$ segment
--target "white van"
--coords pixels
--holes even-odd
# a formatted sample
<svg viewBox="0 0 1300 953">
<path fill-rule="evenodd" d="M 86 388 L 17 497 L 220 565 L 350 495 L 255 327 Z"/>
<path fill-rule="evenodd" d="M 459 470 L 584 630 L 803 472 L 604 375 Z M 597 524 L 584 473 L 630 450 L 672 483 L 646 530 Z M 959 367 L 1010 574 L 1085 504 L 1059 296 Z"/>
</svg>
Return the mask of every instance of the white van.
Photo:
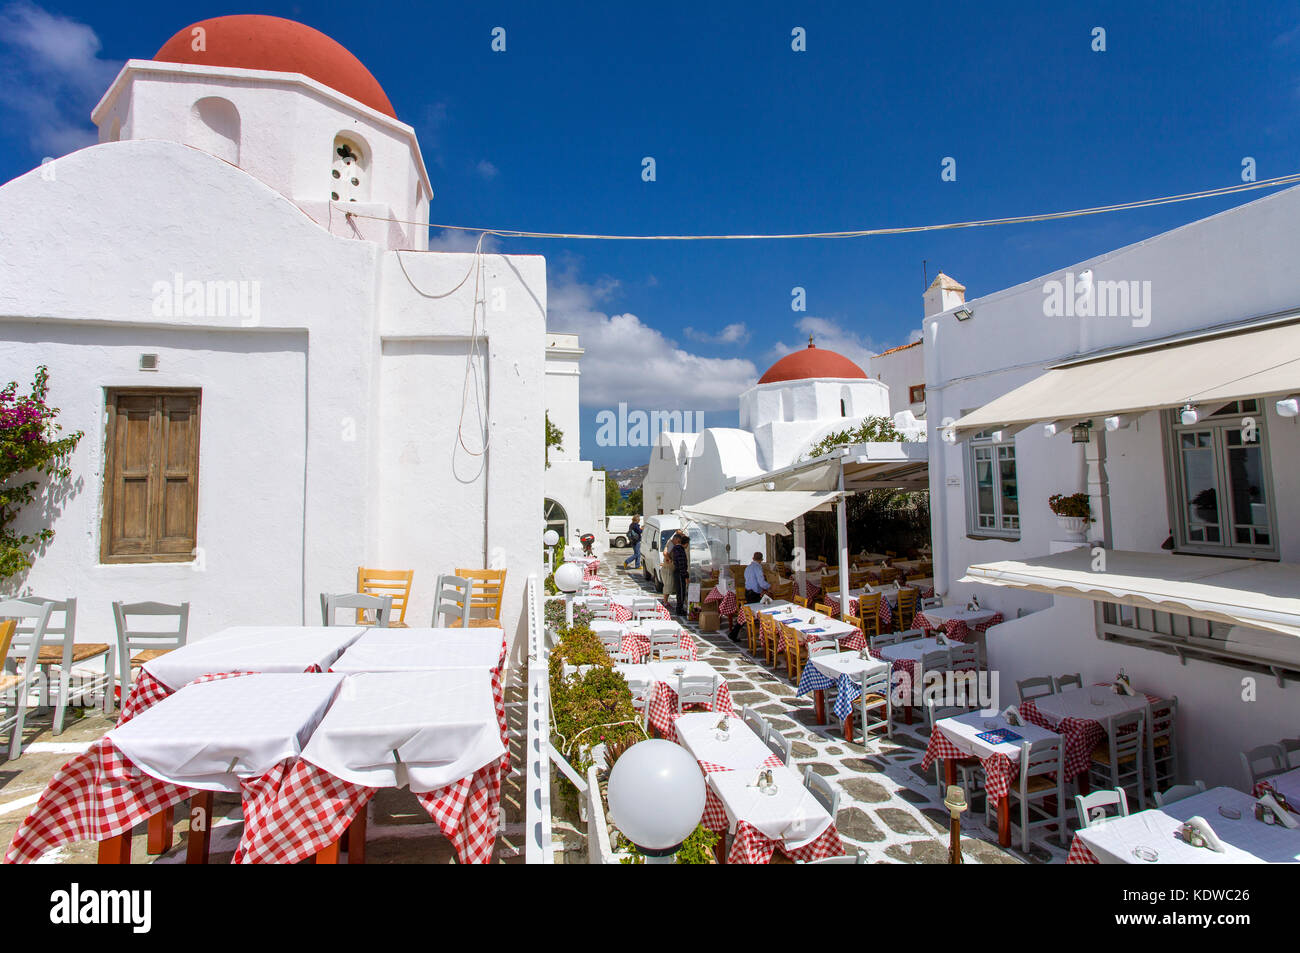
<svg viewBox="0 0 1300 953">
<path fill-rule="evenodd" d="M 662 591 L 664 586 L 661 574 L 664 548 L 676 532 L 685 531 L 690 541 L 689 551 L 692 575 L 707 571 L 712 565 L 709 543 L 703 529 L 694 523 L 688 523 L 684 529 L 679 518 L 672 515 L 652 515 L 644 518 L 643 523 L 642 561 L 644 578 L 655 583 L 657 590 Z"/>
<path fill-rule="evenodd" d="M 631 524 L 632 516 L 608 516 L 607 521 L 607 529 L 610 547 L 616 549 L 627 548 L 631 545 L 627 535 Z"/>
</svg>

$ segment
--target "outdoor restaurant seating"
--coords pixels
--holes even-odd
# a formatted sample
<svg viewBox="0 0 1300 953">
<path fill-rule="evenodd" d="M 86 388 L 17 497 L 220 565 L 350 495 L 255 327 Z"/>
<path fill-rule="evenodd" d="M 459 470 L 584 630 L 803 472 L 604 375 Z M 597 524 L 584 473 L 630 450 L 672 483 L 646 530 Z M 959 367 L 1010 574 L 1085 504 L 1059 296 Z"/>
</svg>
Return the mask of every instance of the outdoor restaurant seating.
<svg viewBox="0 0 1300 953">
<path fill-rule="evenodd" d="M 1167 699 L 1161 699 L 1151 703 L 1145 742 L 1147 759 L 1147 774 L 1148 786 L 1155 792 L 1178 782 L 1177 716 L 1178 704 L 1177 696 Z"/>
<path fill-rule="evenodd" d="M 1197 780 L 1190 784 L 1175 785 L 1162 792 L 1157 789 L 1153 796 L 1157 807 L 1162 807 L 1206 791 L 1206 786 L 1203 781 Z"/>
<path fill-rule="evenodd" d="M 788 766 L 790 760 L 792 748 L 790 740 L 769 723 L 765 723 L 766 731 L 763 737 L 765 742 L 771 751 L 780 758 L 781 762 Z"/>
<path fill-rule="evenodd" d="M 1110 719 L 1106 738 L 1092 750 L 1089 768 L 1090 777 L 1098 786 L 1129 789 L 1135 792 L 1140 807 L 1144 809 L 1146 802 L 1145 790 L 1147 779 L 1145 763 L 1147 718 L 1140 709 L 1129 713 L 1114 716 Z"/>
<path fill-rule="evenodd" d="M 1261 781 L 1286 771 L 1286 754 L 1280 744 L 1263 744 L 1245 751 L 1240 755 L 1247 779 L 1247 790 L 1253 790 Z"/>
<path fill-rule="evenodd" d="M 1111 790 L 1098 790 L 1086 795 L 1075 795 L 1075 802 L 1080 828 L 1087 828 L 1109 817 L 1107 808 L 1114 807 L 1116 812 L 1114 816 L 1127 817 L 1129 813 L 1128 800 L 1123 788 Z"/>
<path fill-rule="evenodd" d="M 1008 799 L 1019 804 L 1018 823 L 1021 834 L 1022 850 L 1029 852 L 1032 829 L 1050 826 L 1055 827 L 1058 841 L 1064 847 L 1067 843 L 1068 828 L 1066 820 L 1065 771 L 1065 751 L 1062 739 L 1058 737 L 1029 742 L 1023 749 L 1018 782 L 1014 783 L 1008 792 Z M 986 824 L 991 816 L 992 810 L 991 799 L 986 799 Z M 1055 813 L 1051 812 L 1048 800 L 1054 801 Z"/>
<path fill-rule="evenodd" d="M 134 676 L 134 670 L 148 662 L 185 645 L 187 641 L 190 603 L 186 602 L 176 605 L 154 602 L 126 603 L 115 601 L 112 605 L 117 635 L 117 670 L 121 686 L 121 697 L 124 703 L 129 695 Z M 156 623 L 166 619 L 174 619 L 173 626 L 160 629 Z M 149 619 L 150 625 L 131 621 Z M 111 703 L 107 710 L 111 712 Z"/>
<path fill-rule="evenodd" d="M 76 642 L 77 599 L 54 600 L 28 596 L 21 600 L 35 604 L 50 604 L 51 613 L 44 629 L 37 660 L 42 675 L 41 686 L 41 707 L 49 707 L 49 694 L 55 683 L 50 669 L 57 669 L 58 676 L 57 699 L 53 725 L 56 736 L 63 731 L 67 706 L 71 698 L 73 665 L 103 657 L 103 673 L 89 682 L 80 674 L 76 692 L 82 697 L 98 689 L 111 694 L 114 671 L 111 646 L 105 643 Z M 60 618 L 60 624 L 56 624 L 56 613 Z"/>
<path fill-rule="evenodd" d="M 1053 684 L 1053 691 L 1057 693 L 1069 689 L 1078 689 L 1083 687 L 1082 677 L 1080 673 L 1074 673 L 1058 676 L 1054 676 L 1052 680 Z"/>
<path fill-rule="evenodd" d="M 388 623 L 390 627 L 406 627 L 405 615 L 415 571 L 385 570 L 359 567 L 357 575 L 357 592 L 374 596 L 392 596 L 392 615 Z M 362 610 L 358 610 L 355 623 L 361 625 L 375 624 Z"/>
<path fill-rule="evenodd" d="M 24 725 L 31 687 L 40 685 L 40 673 L 37 655 L 31 651 L 32 647 L 40 645 L 52 611 L 51 603 L 37 604 L 18 599 L 0 601 L 0 620 L 15 621 L 15 629 L 10 638 L 9 652 L 4 661 L 7 674 L 15 676 L 19 679 L 12 687 L 14 692 L 13 726 L 9 750 L 10 759 L 19 757 L 22 750 Z"/>
<path fill-rule="evenodd" d="M 750 706 L 744 706 L 742 709 L 742 720 L 759 738 L 765 738 L 768 728 L 768 724 L 764 718 L 754 709 Z"/>
<path fill-rule="evenodd" d="M 1022 703 L 1026 701 L 1056 693 L 1056 689 L 1053 679 L 1049 676 L 1040 676 L 1016 681 L 1019 700 Z"/>
<path fill-rule="evenodd" d="M 888 667 L 882 671 L 869 675 L 864 674 L 859 681 L 860 693 L 858 701 L 864 744 L 872 737 L 871 732 L 882 730 L 886 736 L 892 738 L 893 734 L 893 702 Z"/>
<path fill-rule="evenodd" d="M 387 627 L 392 613 L 392 596 L 373 596 L 360 593 L 347 593 L 333 594 L 321 593 L 323 625 L 328 626 L 338 625 L 336 612 L 340 609 L 352 609 L 361 612 L 374 612 L 374 625 L 378 627 Z M 347 624 L 356 624 L 354 621 Z"/>
<path fill-rule="evenodd" d="M 431 625 L 435 627 L 469 627 L 471 604 L 471 584 L 469 580 L 452 574 L 444 574 L 437 577 L 435 589 L 435 602 Z"/>
<path fill-rule="evenodd" d="M 815 771 L 812 765 L 807 765 L 804 771 L 804 784 L 812 795 L 825 809 L 833 819 L 837 817 L 840 795 L 838 790 L 832 785 L 830 781 Z"/>
</svg>

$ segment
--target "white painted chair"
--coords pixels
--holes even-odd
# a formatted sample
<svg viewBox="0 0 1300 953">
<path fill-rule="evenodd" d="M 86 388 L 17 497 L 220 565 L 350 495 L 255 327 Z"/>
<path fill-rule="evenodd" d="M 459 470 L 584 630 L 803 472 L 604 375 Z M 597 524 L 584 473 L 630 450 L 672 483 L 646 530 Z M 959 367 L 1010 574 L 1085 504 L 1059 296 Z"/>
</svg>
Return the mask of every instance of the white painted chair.
<svg viewBox="0 0 1300 953">
<path fill-rule="evenodd" d="M 1147 722 L 1146 754 L 1147 758 L 1147 783 L 1153 792 L 1176 785 L 1178 781 L 1178 758 L 1177 725 L 1178 700 L 1175 696 L 1152 703 L 1150 707 L 1150 717 Z"/>
<path fill-rule="evenodd" d="M 671 649 L 661 649 L 658 656 L 658 661 L 672 661 L 676 660 L 689 661 L 691 660 L 689 651 L 678 646 Z"/>
<path fill-rule="evenodd" d="M 1184 799 L 1206 791 L 1206 784 L 1199 779 L 1190 784 L 1175 785 L 1162 792 L 1157 790 L 1153 796 L 1157 807 L 1163 807 Z"/>
<path fill-rule="evenodd" d="M 108 643 L 77 643 L 75 636 L 77 599 L 53 600 L 35 597 L 23 597 L 22 601 L 39 604 L 48 602 L 52 608 L 37 661 L 42 673 L 40 705 L 43 709 L 51 704 L 50 696 L 55 680 L 51 669 L 57 669 L 58 686 L 53 725 L 55 735 L 61 734 L 64 728 L 66 709 L 73 697 L 71 679 L 73 666 L 97 658 L 103 658 L 103 674 L 86 678 L 85 673 L 79 673 L 76 695 L 84 699 L 88 693 L 103 691 L 106 712 L 111 712 L 114 681 L 113 650 Z"/>
<path fill-rule="evenodd" d="M 742 709 L 742 720 L 759 739 L 765 739 L 769 729 L 769 724 L 763 716 L 750 706 L 744 706 Z"/>
<path fill-rule="evenodd" d="M 871 649 L 878 649 L 886 646 L 898 644 L 901 640 L 901 633 L 897 632 L 892 632 L 869 637 L 869 644 Z"/>
<path fill-rule="evenodd" d="M 767 727 L 767 732 L 763 739 L 768 748 L 781 759 L 782 763 L 788 767 L 790 762 L 792 747 L 790 740 L 769 723 Z"/>
<path fill-rule="evenodd" d="M 1029 853 L 1032 830 L 1048 826 L 1056 826 L 1058 843 L 1065 847 L 1067 833 L 1063 738 L 1058 737 L 1043 739 L 1022 746 L 1019 780 L 1008 790 L 1009 808 L 1017 801 L 1019 805 L 1019 826 L 1023 851 Z M 1046 799 L 1055 797 L 1056 811 L 1055 816 L 1046 810 Z M 986 822 L 991 823 L 991 799 L 986 799 Z"/>
<path fill-rule="evenodd" d="M 603 629 L 596 632 L 598 638 L 607 651 L 612 653 L 622 651 L 623 634 L 618 630 L 607 630 Z"/>
<path fill-rule="evenodd" d="M 18 599 L 0 600 L 0 621 L 13 620 L 16 625 L 4 663 L 4 671 L 13 678 L 6 678 L 5 695 L 13 692 L 13 702 L 4 720 L 12 729 L 9 747 L 9 759 L 15 759 L 21 755 L 26 714 L 32 689 L 39 686 L 40 676 L 38 657 L 53 608 L 51 603 L 36 604 Z"/>
<path fill-rule="evenodd" d="M 1289 769 L 1300 768 L 1300 737 L 1295 738 L 1283 738 L 1279 743 L 1283 751 L 1286 764 Z"/>
<path fill-rule="evenodd" d="M 1279 744 L 1264 744 L 1240 753 L 1240 755 L 1248 780 L 1245 791 L 1252 791 L 1258 782 L 1284 772 L 1286 768 L 1286 754 Z"/>
<path fill-rule="evenodd" d="M 836 864 L 866 864 L 868 861 L 866 852 L 859 849 L 852 853 L 847 853 L 843 855 L 823 858 L 811 861 L 796 861 L 796 864 L 813 865 Z"/>
<path fill-rule="evenodd" d="M 1055 683 L 1050 676 L 1040 676 L 1017 681 L 1018 700 L 1022 703 L 1026 701 L 1050 695 L 1056 693 Z"/>
<path fill-rule="evenodd" d="M 1081 673 L 1075 673 L 1058 676 L 1054 676 L 1052 680 L 1054 693 L 1060 693 L 1066 690 L 1074 690 L 1082 688 L 1082 680 Z"/>
<path fill-rule="evenodd" d="M 647 596 L 639 596 L 632 599 L 630 605 L 632 615 L 635 620 L 658 618 L 658 610 L 659 602 L 655 598 Z"/>
<path fill-rule="evenodd" d="M 324 626 L 337 626 L 336 613 L 338 609 L 352 609 L 354 613 L 349 621 L 344 625 L 355 625 L 355 611 L 375 611 L 375 627 L 388 627 L 392 612 L 392 596 L 371 595 L 363 593 L 342 593 L 338 594 L 323 594 L 325 607 L 323 621 Z"/>
<path fill-rule="evenodd" d="M 980 656 L 978 643 L 953 643 L 946 649 L 948 670 L 955 671 L 974 671 L 980 668 Z"/>
<path fill-rule="evenodd" d="M 1119 789 L 1095 791 L 1087 795 L 1076 795 L 1074 799 L 1081 829 L 1085 829 L 1109 819 L 1107 808 L 1113 807 L 1117 810 L 1115 816 L 1124 817 L 1129 815 L 1128 801 L 1124 789 Z"/>
<path fill-rule="evenodd" d="M 926 637 L 925 630 L 918 628 L 912 628 L 895 633 L 898 637 L 897 641 L 901 643 L 911 641 L 918 640 Z"/>
<path fill-rule="evenodd" d="M 887 737 L 893 737 L 893 718 L 892 695 L 890 688 L 890 668 L 886 669 L 869 676 L 861 672 L 857 677 L 861 690 L 858 702 L 864 745 L 871 736 L 872 731 L 883 729 Z"/>
<path fill-rule="evenodd" d="M 1110 718 L 1107 727 L 1107 738 L 1092 750 L 1089 768 L 1090 778 L 1095 788 L 1123 788 L 1135 792 L 1140 809 L 1145 809 L 1146 765 L 1146 729 L 1147 717 L 1145 711 L 1135 711 Z"/>
<path fill-rule="evenodd" d="M 677 676 L 676 692 L 677 696 L 677 714 L 682 715 L 688 705 L 704 705 L 711 709 L 715 707 L 719 681 L 718 676 L 688 675 Z"/>
<path fill-rule="evenodd" d="M 649 636 L 651 657 L 660 659 L 685 657 L 689 658 L 689 652 L 681 648 L 680 640 L 680 630 L 674 629 L 661 630 L 657 631 L 652 629 Z M 663 653 L 683 652 L 683 655 L 667 655 Z"/>
<path fill-rule="evenodd" d="M 585 599 L 585 606 L 591 612 L 594 619 L 615 619 L 615 610 L 612 600 L 606 597 L 596 597 L 592 596 Z"/>
<path fill-rule="evenodd" d="M 443 574 L 438 576 L 435 587 L 435 603 L 431 623 L 431 627 L 469 627 L 472 598 L 472 584 L 468 579 L 450 574 Z"/>
<path fill-rule="evenodd" d="M 808 643 L 806 647 L 808 657 L 810 658 L 822 653 L 831 654 L 837 654 L 840 650 L 839 643 L 832 641 L 827 641 L 821 640 Z"/>
<path fill-rule="evenodd" d="M 187 640 L 190 603 L 168 604 L 157 602 L 126 603 L 116 600 L 112 605 L 117 638 L 116 653 L 116 666 L 121 687 L 121 701 L 125 704 L 134 681 L 134 670 L 149 661 L 185 645 Z"/>
<path fill-rule="evenodd" d="M 840 795 L 838 789 L 826 778 L 816 772 L 812 766 L 808 764 L 804 771 L 804 785 L 816 800 L 827 810 L 833 821 L 837 820 Z"/>
</svg>

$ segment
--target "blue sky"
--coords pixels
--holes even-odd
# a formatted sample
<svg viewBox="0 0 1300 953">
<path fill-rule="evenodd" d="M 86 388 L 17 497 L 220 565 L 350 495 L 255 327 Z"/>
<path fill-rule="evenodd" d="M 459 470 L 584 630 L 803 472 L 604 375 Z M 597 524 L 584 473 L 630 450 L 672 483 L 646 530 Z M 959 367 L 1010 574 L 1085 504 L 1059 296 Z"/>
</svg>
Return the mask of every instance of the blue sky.
<svg viewBox="0 0 1300 953">
<path fill-rule="evenodd" d="M 1300 148 L 1300 11 L 1294 3 L 1014 3 L 475 3 L 262 4 L 254 8 L 187 3 L 0 3 L 0 182 L 94 139 L 88 112 L 127 57 L 150 57 L 169 36 L 195 20 L 230 12 L 260 12 L 298 19 L 334 37 L 360 58 L 383 85 L 400 118 L 417 128 L 435 190 L 433 222 L 565 232 L 662 233 L 803 232 L 950 221 L 1083 207 L 1239 183 L 1242 158 L 1252 156 L 1260 179 L 1297 171 Z M 807 334 L 855 358 L 907 341 L 920 322 L 923 261 L 958 278 L 974 298 L 1265 194 L 1257 194 L 1039 225 L 841 241 L 653 243 L 502 239 L 497 250 L 548 256 L 552 329 L 579 331 L 585 344 L 583 456 L 614 467 L 645 462 L 645 449 L 596 447 L 595 415 L 617 405 L 705 411 L 707 424 L 735 423 L 736 395 L 787 349 L 806 343 Z M 791 288 L 806 288 L 807 312 L 791 311 Z M 435 247 L 464 248 L 463 235 L 438 234 Z M 957 159 L 956 182 L 939 178 L 944 156 Z M 491 30 L 506 28 L 506 52 L 491 52 Z M 790 49 L 794 27 L 806 29 L 807 51 Z M 1092 29 L 1106 29 L 1106 52 L 1092 51 Z M 656 159 L 656 182 L 641 180 L 645 156 Z"/>
</svg>

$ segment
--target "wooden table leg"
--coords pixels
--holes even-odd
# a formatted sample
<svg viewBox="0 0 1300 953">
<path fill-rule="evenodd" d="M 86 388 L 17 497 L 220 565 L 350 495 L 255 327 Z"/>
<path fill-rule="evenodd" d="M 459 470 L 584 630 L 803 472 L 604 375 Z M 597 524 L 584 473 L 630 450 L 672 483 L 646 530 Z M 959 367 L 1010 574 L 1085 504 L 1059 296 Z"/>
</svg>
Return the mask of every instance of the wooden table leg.
<svg viewBox="0 0 1300 953">
<path fill-rule="evenodd" d="M 363 805 L 356 816 L 350 824 L 345 834 L 347 841 L 347 864 L 365 864 L 365 853 L 368 804 Z"/>
<path fill-rule="evenodd" d="M 1090 779 L 1088 770 L 1085 769 L 1076 776 L 1076 780 L 1078 785 L 1079 793 L 1085 796 L 1090 793 Z"/>
<path fill-rule="evenodd" d="M 998 806 L 998 828 L 999 844 L 1004 847 L 1010 846 L 1009 803 L 1009 796 L 1004 795 L 999 801 Z"/>
<path fill-rule="evenodd" d="M 843 721 L 843 732 L 845 740 L 849 742 L 853 741 L 855 732 L 854 715 L 854 711 L 851 707 L 849 713 Z M 864 736 L 864 745 L 868 739 Z"/>
<path fill-rule="evenodd" d="M 825 708 L 825 694 L 823 689 L 818 689 L 813 692 L 814 709 L 816 722 L 818 725 L 826 723 Z"/>
<path fill-rule="evenodd" d="M 97 864 L 110 865 L 131 864 L 131 834 L 129 830 L 122 834 L 99 841 Z"/>
<path fill-rule="evenodd" d="M 913 722 L 913 714 L 912 710 L 913 706 L 909 705 L 904 705 L 904 718 L 905 724 L 910 726 Z"/>
<path fill-rule="evenodd" d="M 713 846 L 714 854 L 718 864 L 723 866 L 727 861 L 726 836 L 725 832 L 715 832 L 718 836 Z"/>
<path fill-rule="evenodd" d="M 171 849 L 173 844 L 174 804 L 150 816 L 148 823 L 147 846 L 147 854 L 152 855 L 160 855 Z"/>
<path fill-rule="evenodd" d="M 199 790 L 190 799 L 190 822 L 186 853 L 186 864 L 206 864 L 208 860 L 213 812 L 214 792 Z"/>
<path fill-rule="evenodd" d="M 338 864 L 340 859 L 341 837 L 315 853 L 314 864 Z"/>
<path fill-rule="evenodd" d="M 945 785 L 948 786 L 956 785 L 957 781 L 957 767 L 955 759 L 944 759 L 944 769 Z"/>
</svg>

